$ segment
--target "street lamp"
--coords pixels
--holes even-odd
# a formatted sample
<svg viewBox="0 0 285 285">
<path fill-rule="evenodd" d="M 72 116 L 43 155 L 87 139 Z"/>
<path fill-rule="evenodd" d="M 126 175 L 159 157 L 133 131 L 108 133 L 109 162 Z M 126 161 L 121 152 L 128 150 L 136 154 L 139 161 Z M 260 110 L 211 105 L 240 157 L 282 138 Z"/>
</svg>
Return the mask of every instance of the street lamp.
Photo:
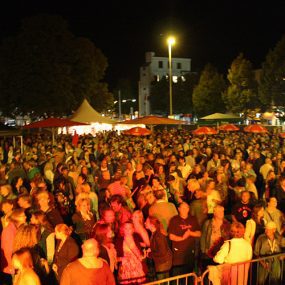
<svg viewBox="0 0 285 285">
<path fill-rule="evenodd" d="M 169 115 L 171 116 L 173 115 L 172 106 L 172 47 L 175 43 L 175 38 L 172 36 L 171 36 L 167 38 L 168 49 L 169 59 L 169 98 L 170 108 Z"/>
</svg>

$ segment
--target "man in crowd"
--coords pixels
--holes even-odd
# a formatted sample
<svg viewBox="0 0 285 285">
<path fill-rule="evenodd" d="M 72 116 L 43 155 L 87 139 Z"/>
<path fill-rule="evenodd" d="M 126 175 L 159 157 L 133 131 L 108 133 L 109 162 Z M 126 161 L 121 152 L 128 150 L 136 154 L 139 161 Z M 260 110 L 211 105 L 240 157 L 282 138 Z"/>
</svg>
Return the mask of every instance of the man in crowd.
<svg viewBox="0 0 285 285">
<path fill-rule="evenodd" d="M 107 263 L 102 260 L 104 259 L 98 258 L 99 252 L 99 246 L 98 242 L 94 239 L 90 239 L 83 242 L 82 248 L 83 256 L 75 261 L 69 264 L 65 269 L 63 273 L 60 281 L 60 285 L 76 285 L 80 284 L 89 285 L 115 285 L 115 280 L 113 275 Z"/>
<path fill-rule="evenodd" d="M 195 263 L 195 239 L 201 237 L 201 232 L 196 218 L 188 215 L 190 209 L 188 203 L 183 202 L 179 205 L 178 210 L 179 214 L 173 217 L 170 221 L 168 230 L 169 238 L 172 242 L 173 262 L 172 275 L 175 276 L 188 273 L 193 271 Z"/>
</svg>

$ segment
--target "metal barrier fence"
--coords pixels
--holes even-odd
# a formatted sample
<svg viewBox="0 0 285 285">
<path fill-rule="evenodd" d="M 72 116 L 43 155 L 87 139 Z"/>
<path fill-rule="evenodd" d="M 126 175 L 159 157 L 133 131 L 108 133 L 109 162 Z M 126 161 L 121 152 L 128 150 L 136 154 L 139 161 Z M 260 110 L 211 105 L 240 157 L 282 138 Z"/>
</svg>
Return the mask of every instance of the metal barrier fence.
<svg viewBox="0 0 285 285">
<path fill-rule="evenodd" d="M 186 285 L 197 285 L 199 281 L 199 277 L 198 277 L 194 272 L 169 278 L 146 283 L 145 284 L 149 285 L 178 285 L 182 283 Z"/>
<path fill-rule="evenodd" d="M 284 268 L 285 253 L 281 253 L 261 258 L 251 260 L 247 262 L 231 264 L 226 264 L 213 266 L 209 266 L 207 270 L 200 276 L 195 273 L 190 273 L 152 282 L 146 283 L 143 285 L 181 285 L 179 284 L 188 285 L 211 285 L 209 284 L 218 285 L 268 285 L 285 284 L 285 266 Z"/>
</svg>

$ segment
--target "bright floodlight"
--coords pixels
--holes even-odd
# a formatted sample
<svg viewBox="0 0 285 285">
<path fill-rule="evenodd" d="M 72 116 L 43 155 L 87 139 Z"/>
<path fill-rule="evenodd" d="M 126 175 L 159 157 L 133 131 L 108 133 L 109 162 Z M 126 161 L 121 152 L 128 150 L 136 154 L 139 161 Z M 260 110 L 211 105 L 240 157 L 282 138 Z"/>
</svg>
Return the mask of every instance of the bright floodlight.
<svg viewBox="0 0 285 285">
<path fill-rule="evenodd" d="M 167 41 L 168 45 L 172 46 L 173 45 L 175 44 L 175 38 L 171 36 L 169 37 L 168 37 Z"/>
</svg>

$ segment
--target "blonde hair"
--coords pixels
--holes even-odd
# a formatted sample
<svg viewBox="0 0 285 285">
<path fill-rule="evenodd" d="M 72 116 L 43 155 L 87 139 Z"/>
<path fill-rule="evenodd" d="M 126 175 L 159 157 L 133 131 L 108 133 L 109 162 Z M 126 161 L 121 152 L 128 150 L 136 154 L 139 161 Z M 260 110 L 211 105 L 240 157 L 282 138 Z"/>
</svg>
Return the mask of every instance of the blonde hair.
<svg viewBox="0 0 285 285">
<path fill-rule="evenodd" d="M 22 248 L 33 248 L 38 242 L 37 231 L 37 227 L 33 225 L 23 225 L 19 227 L 16 233 L 13 246 L 13 252 L 14 252 L 21 249 Z"/>
<path fill-rule="evenodd" d="M 80 197 L 77 199 L 75 204 L 76 206 L 77 211 L 80 211 L 80 208 L 83 202 L 88 202 L 86 203 L 90 206 L 91 205 L 91 201 L 90 198 L 87 198 L 83 197 L 80 195 L 82 197 Z"/>
</svg>

